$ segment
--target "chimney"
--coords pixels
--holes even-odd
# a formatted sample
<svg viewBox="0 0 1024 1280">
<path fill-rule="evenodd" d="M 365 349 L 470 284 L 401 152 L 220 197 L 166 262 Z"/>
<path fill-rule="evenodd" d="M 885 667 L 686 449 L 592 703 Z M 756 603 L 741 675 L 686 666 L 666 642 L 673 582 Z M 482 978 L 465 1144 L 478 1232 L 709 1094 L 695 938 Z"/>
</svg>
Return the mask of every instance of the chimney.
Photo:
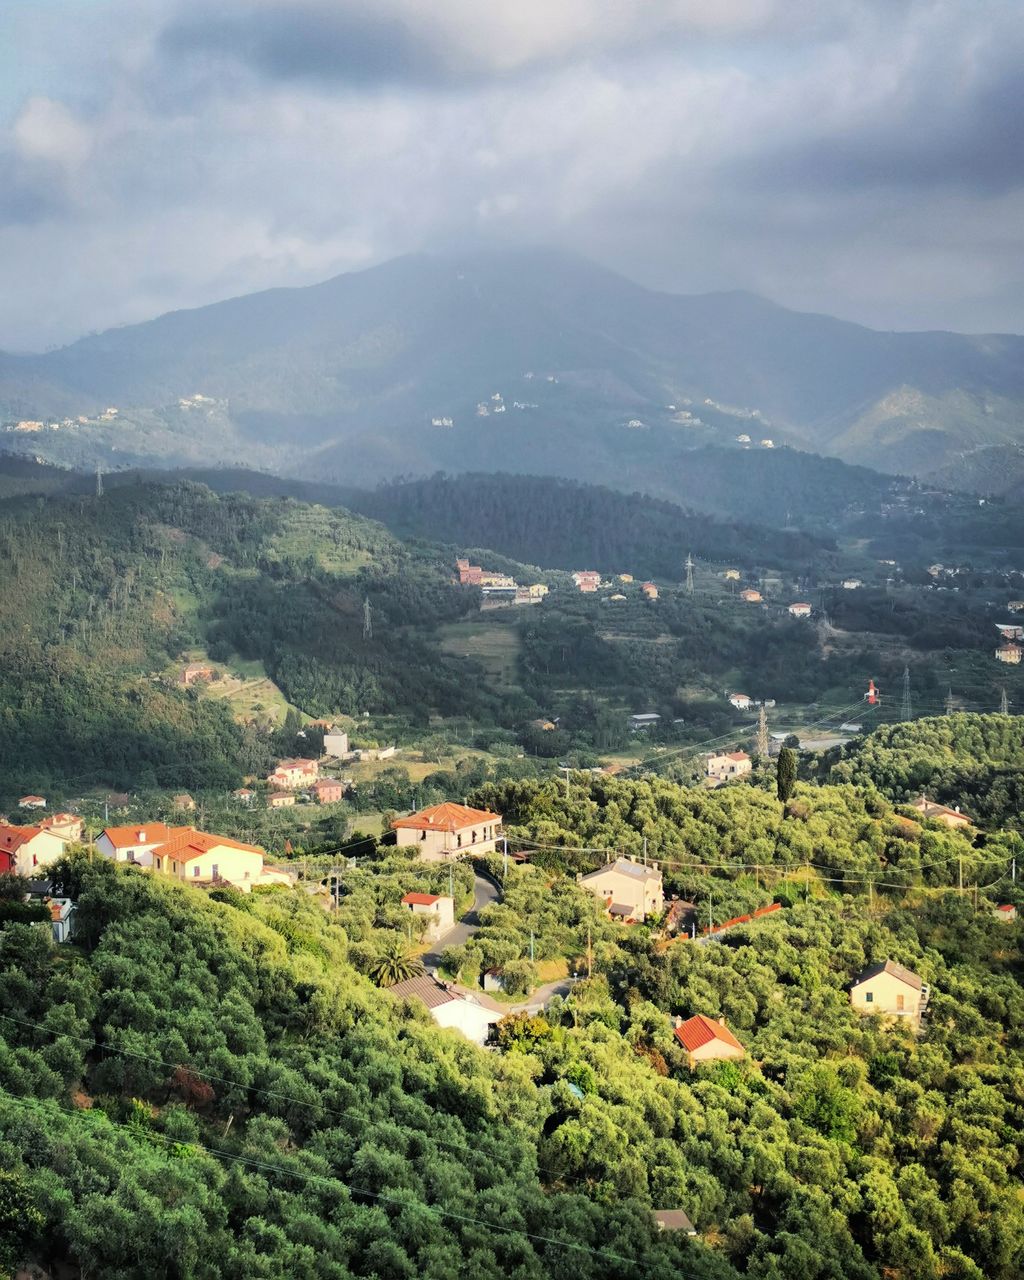
<svg viewBox="0 0 1024 1280">
<path fill-rule="evenodd" d="M 145 830 L 138 830 L 136 834 L 138 843 L 144 843 L 146 840 L 146 834 Z"/>
<path fill-rule="evenodd" d="M 659 870 L 659 861 L 652 861 L 652 869 L 656 871 Z"/>
<path fill-rule="evenodd" d="M 683 1019 L 678 1015 L 674 1015 L 671 1020 L 673 1028 L 676 1029 L 682 1025 Z"/>
<path fill-rule="evenodd" d="M 718 1024 L 723 1027 L 725 1026 L 725 1020 L 723 1015 L 718 1018 Z"/>
<path fill-rule="evenodd" d="M 960 812 L 960 807 L 958 803 L 954 808 L 955 813 L 959 814 Z"/>
</svg>

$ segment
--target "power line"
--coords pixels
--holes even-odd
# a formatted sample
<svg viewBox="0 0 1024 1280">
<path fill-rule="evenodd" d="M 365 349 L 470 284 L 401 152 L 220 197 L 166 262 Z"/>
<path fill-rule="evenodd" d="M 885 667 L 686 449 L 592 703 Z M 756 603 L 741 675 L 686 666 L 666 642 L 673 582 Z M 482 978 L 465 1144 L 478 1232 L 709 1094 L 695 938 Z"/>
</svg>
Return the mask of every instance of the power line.
<svg viewBox="0 0 1024 1280">
<path fill-rule="evenodd" d="M 341 1186 L 354 1195 L 409 1208 L 410 1199 L 355 1186 L 338 1177 L 313 1173 L 306 1170 L 292 1169 L 233 1153 L 192 1141 L 184 1145 L 220 1161 L 234 1162 L 254 1169 L 309 1183 L 321 1183 L 333 1187 Z M 416 1200 L 417 1206 L 438 1217 L 468 1223 L 506 1234 L 523 1236 L 536 1242 L 590 1255 L 597 1258 L 631 1265 L 641 1270 L 650 1270 L 649 1265 L 634 1257 L 615 1254 L 607 1250 L 530 1231 L 522 1227 L 506 1225 Z M 38 1111 L 52 1110 L 73 1119 L 80 1119 L 82 1113 L 69 1110 L 54 1103 L 49 1106 L 36 1099 L 26 1099 L 2 1089 L 3 1095 L 11 1102 Z M 146 1137 L 155 1139 L 169 1146 L 178 1147 L 184 1144 L 155 1130 L 145 1129 Z M 104 1112 L 107 1123 L 136 1137 L 139 1131 L 127 1124 L 113 1120 Z"/>
</svg>

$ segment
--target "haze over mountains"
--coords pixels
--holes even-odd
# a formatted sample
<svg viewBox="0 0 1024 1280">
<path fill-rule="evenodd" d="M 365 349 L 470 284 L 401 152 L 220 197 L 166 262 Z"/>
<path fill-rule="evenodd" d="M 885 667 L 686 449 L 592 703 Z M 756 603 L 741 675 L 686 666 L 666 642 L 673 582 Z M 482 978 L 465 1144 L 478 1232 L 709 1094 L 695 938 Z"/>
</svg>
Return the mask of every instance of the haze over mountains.
<svg viewBox="0 0 1024 1280">
<path fill-rule="evenodd" d="M 682 296 L 652 291 L 581 259 L 542 250 L 453 256 L 409 256 L 305 288 L 271 290 L 96 335 L 44 355 L 0 355 L 0 417 L 7 420 L 89 416 L 116 404 L 118 421 L 32 434 L 31 449 L 77 463 L 108 450 L 131 462 L 247 461 L 295 475 L 355 484 L 437 470 L 508 470 L 565 475 L 671 494 L 673 473 L 693 446 L 736 445 L 740 435 L 825 454 L 886 471 L 926 474 L 951 466 L 962 453 L 1024 441 L 1024 338 L 1006 335 L 967 336 L 950 333 L 881 333 L 825 316 L 793 312 L 745 292 Z"/>
</svg>

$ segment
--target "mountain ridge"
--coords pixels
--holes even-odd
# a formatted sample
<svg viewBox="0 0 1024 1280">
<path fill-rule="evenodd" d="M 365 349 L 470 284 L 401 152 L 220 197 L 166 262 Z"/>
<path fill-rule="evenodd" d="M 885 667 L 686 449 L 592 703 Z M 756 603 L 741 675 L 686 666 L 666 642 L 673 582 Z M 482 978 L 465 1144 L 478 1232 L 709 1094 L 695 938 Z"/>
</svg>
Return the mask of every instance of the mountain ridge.
<svg viewBox="0 0 1024 1280">
<path fill-rule="evenodd" d="M 1024 435 L 1024 339 L 1015 335 L 964 335 L 943 331 L 888 333 L 820 314 L 793 311 L 745 290 L 686 295 L 650 289 L 576 256 L 545 250 L 408 256 L 307 286 L 274 288 L 85 337 L 54 352 L 31 356 L 0 355 L 0 417 L 90 416 L 110 405 L 160 418 L 154 432 L 196 440 L 196 416 L 182 418 L 184 400 L 199 393 L 221 406 L 224 440 L 205 432 L 221 460 L 238 456 L 238 448 L 263 448 L 265 462 L 284 471 L 357 483 L 375 482 L 412 469 L 526 469 L 599 482 L 645 483 L 644 470 L 670 474 L 691 444 L 730 443 L 747 434 L 891 471 L 930 472 L 963 450 L 1013 443 Z M 116 452 L 137 442 L 108 433 L 107 445 Z M 103 432 L 90 436 L 102 453 Z"/>
</svg>

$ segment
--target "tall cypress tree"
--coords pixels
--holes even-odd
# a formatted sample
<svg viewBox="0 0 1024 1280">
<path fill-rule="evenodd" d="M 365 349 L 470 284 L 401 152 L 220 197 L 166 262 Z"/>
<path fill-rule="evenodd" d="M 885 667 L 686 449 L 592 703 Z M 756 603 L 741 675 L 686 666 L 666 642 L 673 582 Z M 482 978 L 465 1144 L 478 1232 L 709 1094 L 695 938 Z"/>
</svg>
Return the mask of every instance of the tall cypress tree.
<svg viewBox="0 0 1024 1280">
<path fill-rule="evenodd" d="M 791 748 L 783 747 L 779 754 L 776 773 L 777 781 L 777 792 L 780 801 L 785 804 L 792 794 L 797 776 L 797 770 L 796 755 Z"/>
</svg>

